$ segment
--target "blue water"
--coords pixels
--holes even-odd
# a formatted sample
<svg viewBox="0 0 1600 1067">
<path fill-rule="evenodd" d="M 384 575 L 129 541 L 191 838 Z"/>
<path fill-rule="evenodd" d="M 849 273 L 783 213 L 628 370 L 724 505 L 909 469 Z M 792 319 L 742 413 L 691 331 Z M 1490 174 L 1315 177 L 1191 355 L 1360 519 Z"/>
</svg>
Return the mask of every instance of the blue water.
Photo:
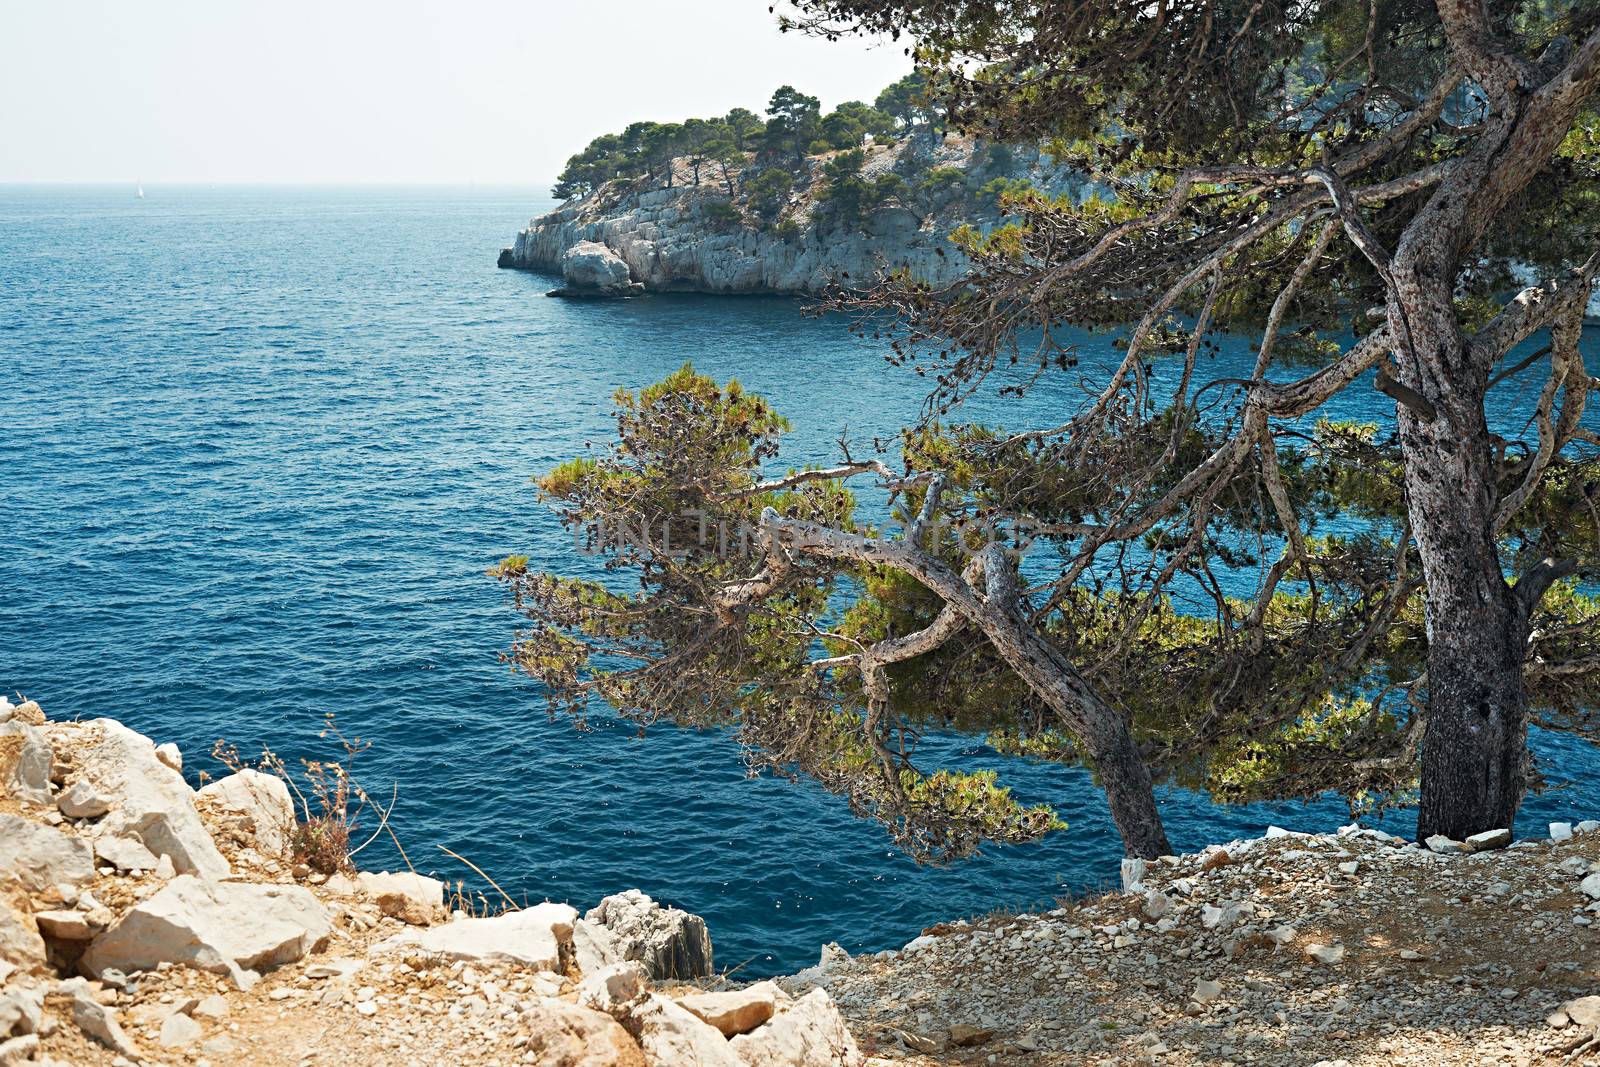
<svg viewBox="0 0 1600 1067">
<path fill-rule="evenodd" d="M 464 853 L 515 896 L 589 903 L 632 885 L 708 917 L 721 963 L 759 974 L 807 966 L 828 939 L 856 952 L 899 945 L 933 920 L 1034 903 L 1112 881 L 1120 851 L 1099 794 L 1078 770 L 1005 762 L 972 741 L 938 741 L 929 753 L 1004 768 L 1024 798 L 1052 801 L 1072 827 L 1040 845 L 1002 849 L 945 869 L 919 868 L 892 850 L 881 832 L 814 787 L 745 778 L 735 745 L 722 734 L 656 729 L 646 738 L 603 718 L 589 734 L 547 720 L 534 688 L 498 662 L 517 620 L 484 568 L 513 551 L 570 574 L 591 566 L 534 500 L 529 478 L 607 434 L 609 394 L 656 380 L 685 361 L 768 394 L 797 424 L 783 461 L 827 460 L 842 427 L 863 441 L 916 415 L 923 385 L 835 322 L 804 319 L 790 300 L 663 297 L 616 303 L 568 303 L 543 297 L 551 279 L 494 269 L 495 253 L 545 201 L 531 189 L 152 189 L 141 203 L 126 188 L 0 188 L 0 688 L 39 698 L 54 717 L 114 716 L 185 751 L 192 776 L 220 736 L 248 752 L 268 743 L 290 759 L 331 754 L 318 732 L 324 711 L 374 745 L 356 767 L 372 789 L 400 788 L 393 826 L 419 869 L 472 878 L 435 845 Z M 1180 849 L 1261 831 L 1269 822 L 1325 830 L 1344 820 L 1341 803 L 1222 809 L 1172 790 L 1162 797 L 1171 838 Z M 1595 751 L 1578 741 L 1540 737 L 1558 791 L 1529 800 L 1522 826 L 1600 813 Z M 980 398 L 975 414 L 1040 425 L 1066 401 L 1063 382 L 1018 403 Z M 372 865 L 399 862 L 383 840 L 361 857 Z M 1216 375 L 1238 374 L 1236 352 L 1219 360 Z M 1362 414 L 1363 393 L 1342 414 Z"/>
</svg>

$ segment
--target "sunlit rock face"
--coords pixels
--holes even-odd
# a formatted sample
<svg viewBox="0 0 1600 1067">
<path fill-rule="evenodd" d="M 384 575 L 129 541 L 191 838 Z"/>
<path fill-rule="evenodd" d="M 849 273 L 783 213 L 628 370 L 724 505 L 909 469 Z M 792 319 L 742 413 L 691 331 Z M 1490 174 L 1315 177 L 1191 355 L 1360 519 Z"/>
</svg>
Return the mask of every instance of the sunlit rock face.
<svg viewBox="0 0 1600 1067">
<path fill-rule="evenodd" d="M 630 282 L 647 290 L 722 293 L 815 293 L 834 283 L 857 288 L 895 268 L 935 286 L 956 282 L 971 267 L 968 258 L 950 241 L 949 232 L 966 222 L 985 229 L 1001 221 L 992 195 L 981 194 L 982 185 L 997 178 L 1026 178 L 1045 189 L 1058 192 L 1080 188 L 1081 179 L 1033 150 L 1009 149 L 998 155 L 980 141 L 953 137 L 938 142 L 921 137 L 869 148 L 861 176 L 868 181 L 891 171 L 905 177 L 912 192 L 847 221 L 836 219 L 819 198 L 827 156 L 808 157 L 788 203 L 774 219 L 758 218 L 737 195 L 732 202 L 744 212 L 737 220 L 718 216 L 729 202 L 727 184 L 705 166 L 696 185 L 686 160 L 677 160 L 670 188 L 658 176 L 623 186 L 618 182 L 533 220 L 500 255 L 500 266 L 563 274 L 571 249 L 601 245 L 627 266 Z M 965 183 L 945 196 L 918 189 L 918 182 L 937 167 L 962 171 Z M 581 295 L 569 276 L 563 294 Z M 612 293 L 625 291 L 613 278 Z"/>
</svg>

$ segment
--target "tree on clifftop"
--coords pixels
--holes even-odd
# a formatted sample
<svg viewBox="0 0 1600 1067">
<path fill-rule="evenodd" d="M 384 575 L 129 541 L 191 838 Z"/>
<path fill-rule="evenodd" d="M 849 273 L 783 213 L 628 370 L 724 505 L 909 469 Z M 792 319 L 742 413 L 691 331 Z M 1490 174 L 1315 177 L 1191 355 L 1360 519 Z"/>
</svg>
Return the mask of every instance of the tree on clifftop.
<svg viewBox="0 0 1600 1067">
<path fill-rule="evenodd" d="M 786 84 L 775 90 L 768 104 L 769 119 L 766 129 L 765 145 L 771 149 L 787 148 L 793 157 L 797 166 L 803 163 L 810 143 L 817 133 L 820 115 L 820 103 L 817 98 L 800 92 Z"/>
<path fill-rule="evenodd" d="M 1408 681 L 1399 715 L 1422 732 L 1419 835 L 1460 836 L 1512 824 L 1528 783 L 1529 686 L 1548 669 L 1539 617 L 1553 582 L 1596 568 L 1597 438 L 1582 416 L 1596 384 L 1578 347 L 1584 314 L 1598 268 L 1600 6 L 1583 2 L 1199 0 L 1143 5 L 1032 0 L 801 0 L 790 25 L 831 36 L 853 31 L 911 35 L 921 67 L 938 72 L 956 121 L 1004 142 L 1051 139 L 1061 158 L 1115 192 L 1115 200 L 1072 204 L 1035 196 L 1017 206 L 1023 221 L 973 244 L 979 268 L 969 282 L 939 294 L 899 280 L 847 305 L 898 317 L 906 354 L 933 354 L 941 393 L 959 394 L 1004 359 L 1035 358 L 1041 372 L 1075 362 L 1056 337 L 1065 324 L 1130 327 L 1124 359 L 1090 387 L 1086 405 L 1023 438 L 1066 468 L 1117 467 L 1147 491 L 1094 502 L 1099 518 L 1061 524 L 1072 561 L 1167 528 L 1174 550 L 1162 570 L 1199 565 L 1222 492 L 1243 476 L 1263 479 L 1286 546 L 1263 591 L 1292 574 L 1311 582 L 1319 563 L 1280 467 L 1296 421 L 1349 389 L 1375 387 L 1395 400 L 1377 452 L 1401 472 L 1404 524 L 1387 571 L 1398 601 L 1415 588 L 1425 602 L 1425 669 Z M 1250 378 L 1189 393 L 1191 359 L 1209 329 L 1256 330 L 1260 354 Z M 1523 431 L 1492 431 L 1485 403 L 1492 385 L 1532 376 L 1538 396 Z M 1167 340 L 1191 353 L 1169 405 L 1152 403 L 1152 363 Z M 1231 391 L 1227 418 L 1198 419 L 1198 400 Z M 1260 619 L 1220 621 L 1248 642 Z M 1376 626 L 1353 636 L 1353 654 L 1384 631 Z M 1047 605 L 1067 591 L 1059 583 L 1038 594 Z M 1205 446 L 1189 454 L 1184 435 L 1199 432 Z M 1594 649 L 1594 619 L 1579 629 Z"/>
<path fill-rule="evenodd" d="M 607 582 L 542 575 L 515 557 L 498 568 L 531 620 L 512 656 L 561 706 L 581 714 L 596 694 L 636 721 L 734 727 L 755 768 L 810 776 L 888 826 L 918 855 L 957 856 L 987 841 L 1026 841 L 1060 825 L 1050 809 L 1015 801 L 992 775 L 920 767 L 916 741 L 929 728 L 985 733 L 998 748 L 1090 766 L 1130 855 L 1168 851 L 1151 782 L 1161 777 L 1232 800 L 1341 791 L 1358 804 L 1421 792 L 1421 835 L 1509 827 L 1529 781 L 1527 722 L 1582 731 L 1600 700 L 1600 609 L 1576 582 L 1600 567 L 1600 443 L 1584 405 L 1597 386 L 1579 347 L 1583 309 L 1599 266 L 1600 124 L 1589 105 L 1600 79 L 1600 35 L 1589 7 L 1257 2 L 1135 5 L 921 0 L 816 0 L 797 16 L 813 32 L 908 31 L 958 123 L 1015 144 L 1045 140 L 1101 192 L 1083 199 L 1002 190 L 1008 226 L 960 234 L 975 271 L 938 291 L 902 275 L 832 298 L 933 384 L 925 419 L 867 455 L 843 442 L 836 466 L 782 473 L 772 469 L 786 423 L 759 398 L 685 371 L 641 392 L 618 394 L 615 441 L 546 475 L 540 489 L 606 562 Z M 1061 413 L 1044 425 L 1000 428 L 948 422 L 962 398 L 991 381 L 1011 396 L 1060 380 Z M 1244 336 L 1249 373 L 1210 378 L 1204 360 Z M 1386 408 L 1375 425 L 1339 420 L 1340 402 L 1376 389 Z M 851 488 L 868 482 L 888 498 L 889 518 L 863 513 Z"/>
</svg>

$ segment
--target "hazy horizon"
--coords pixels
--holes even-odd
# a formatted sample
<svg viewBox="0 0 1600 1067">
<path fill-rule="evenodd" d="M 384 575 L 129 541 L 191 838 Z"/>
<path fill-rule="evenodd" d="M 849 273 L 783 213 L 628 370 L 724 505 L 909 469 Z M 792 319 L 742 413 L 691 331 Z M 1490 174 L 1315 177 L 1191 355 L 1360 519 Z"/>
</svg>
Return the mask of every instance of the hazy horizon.
<svg viewBox="0 0 1600 1067">
<path fill-rule="evenodd" d="M 568 157 L 595 136 L 641 119 L 665 121 L 724 113 L 737 105 L 760 111 L 774 87 L 789 83 L 832 106 L 846 99 L 867 99 L 911 67 L 900 45 L 823 41 L 780 33 L 763 0 L 701 0 L 673 6 L 626 0 L 584 11 L 556 3 L 471 0 L 444 10 L 416 0 L 386 4 L 361 0 L 326 8 L 304 0 L 230 6 L 183 0 L 139 7 L 102 0 L 50 6 L 0 0 L 0 95 L 19 102 L 0 146 L 0 185 L 549 185 Z"/>
</svg>

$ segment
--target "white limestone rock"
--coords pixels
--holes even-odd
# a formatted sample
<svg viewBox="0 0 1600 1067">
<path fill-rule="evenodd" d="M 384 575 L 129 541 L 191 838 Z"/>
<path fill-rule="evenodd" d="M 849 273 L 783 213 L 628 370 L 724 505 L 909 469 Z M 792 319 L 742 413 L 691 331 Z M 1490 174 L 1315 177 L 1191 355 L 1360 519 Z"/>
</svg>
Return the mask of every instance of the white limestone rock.
<svg viewBox="0 0 1600 1067">
<path fill-rule="evenodd" d="M 105 814 L 110 810 L 111 801 L 97 790 L 91 782 L 80 779 L 60 794 L 56 800 L 57 807 L 63 815 L 73 819 L 93 819 Z"/>
<path fill-rule="evenodd" d="M 1580 883 L 1579 890 L 1592 899 L 1600 900 L 1600 870 L 1584 878 Z"/>
<path fill-rule="evenodd" d="M 89 1037 L 123 1056 L 137 1059 L 140 1055 L 138 1048 L 127 1036 L 121 1027 L 114 1012 L 95 1001 L 86 988 L 81 988 L 73 996 L 71 1012 L 74 1023 Z"/>
<path fill-rule="evenodd" d="M 1465 844 L 1450 838 L 1445 835 L 1433 835 L 1426 839 L 1425 844 L 1428 849 L 1435 853 L 1445 855 L 1452 855 L 1464 853 L 1468 850 Z"/>
<path fill-rule="evenodd" d="M 631 1033 L 635 1034 L 645 1062 L 650 1067 L 742 1067 L 753 1062 L 739 1056 L 720 1032 L 668 998 L 652 993 L 631 1008 L 622 1024 Z M 785 1061 L 773 1059 L 759 1061 L 763 1067 L 780 1067 Z"/>
<path fill-rule="evenodd" d="M 713 973 L 713 949 L 704 919 L 678 909 L 663 907 L 641 891 L 634 889 L 606 897 L 584 915 L 587 921 L 605 928 L 621 958 L 641 961 L 653 979 L 705 977 Z"/>
<path fill-rule="evenodd" d="M 12 815 L 0 815 L 0 883 L 10 883 L 29 893 L 40 893 L 53 886 L 81 887 L 94 879 L 94 853 L 88 843 L 43 823 Z"/>
<path fill-rule="evenodd" d="M 356 877 L 358 887 L 372 897 L 377 898 L 394 894 L 399 894 L 419 904 L 432 908 L 444 907 L 444 883 L 437 879 L 410 872 L 360 872 Z"/>
<path fill-rule="evenodd" d="M 188 874 L 173 879 L 159 892 L 126 913 L 121 920 L 91 943 L 81 962 L 86 972 L 97 976 L 107 968 L 129 971 L 151 969 L 166 961 L 231 976 L 243 988 L 253 983 L 247 971 L 258 971 L 297 960 L 326 944 L 332 932 L 331 918 L 309 890 L 298 886 L 234 882 L 210 883 Z"/>
<path fill-rule="evenodd" d="M 622 960 L 614 938 L 604 926 L 580 918 L 574 925 L 573 939 L 574 961 L 580 975 L 589 975 Z"/>
<path fill-rule="evenodd" d="M 1481 852 L 1504 848 L 1512 842 L 1512 831 L 1506 827 L 1482 832 L 1469 836 L 1463 843 L 1470 852 Z"/>
<path fill-rule="evenodd" d="M 622 1026 L 609 1015 L 592 1009 L 550 998 L 539 998 L 528 1004 L 522 1015 L 522 1024 L 527 1029 L 526 1048 L 540 1067 L 644 1067 L 646 1062 L 640 1049 Z"/>
<path fill-rule="evenodd" d="M 179 773 L 158 759 L 153 741 L 113 720 L 104 718 L 77 725 L 84 742 L 76 748 L 83 768 L 81 776 L 112 801 L 112 811 L 97 824 L 96 832 L 104 836 L 137 838 L 154 856 L 169 855 L 178 873 L 220 879 L 231 871 L 200 819 L 194 804 L 194 795 Z"/>
<path fill-rule="evenodd" d="M 561 269 L 566 292 L 571 295 L 625 295 L 637 288 L 631 284 L 629 265 L 623 259 L 603 243 L 594 241 L 580 241 L 567 248 L 561 258 Z"/>
<path fill-rule="evenodd" d="M 565 957 L 570 954 L 577 914 L 568 904 L 547 903 L 489 918 L 464 918 L 426 929 L 399 934 L 375 947 L 378 952 L 417 952 L 464 960 L 504 960 L 533 970 L 562 971 Z"/>
<path fill-rule="evenodd" d="M 836 1006 L 826 991 L 817 988 L 790 1004 L 765 1024 L 748 1034 L 734 1037 L 729 1043 L 747 1067 L 860 1067 L 864 1060 Z"/>
<path fill-rule="evenodd" d="M 18 981 L 6 983 L 0 990 L 0 1040 L 19 1034 L 33 1034 L 40 1030 L 43 1019 L 44 1001 L 47 990 L 43 984 L 27 984 Z"/>
<path fill-rule="evenodd" d="M 1569 822 L 1551 822 L 1549 826 L 1549 835 L 1552 840 L 1558 842 L 1570 840 L 1573 836 L 1573 824 Z"/>
<path fill-rule="evenodd" d="M 165 1048 L 180 1048 L 199 1041 L 203 1035 L 203 1030 L 199 1022 L 180 1011 L 169 1014 L 160 1026 L 159 1043 Z"/>
<path fill-rule="evenodd" d="M 29 972 L 42 970 L 46 962 L 46 946 L 36 926 L 27 913 L 27 899 L 21 890 L 0 885 L 0 983 L 5 982 L 5 974 L 13 969 Z"/>
<path fill-rule="evenodd" d="M 579 984 L 577 993 L 579 1004 L 619 1017 L 625 1016 L 630 1009 L 648 990 L 648 976 L 638 961 L 623 961 L 602 967 L 584 977 Z"/>
<path fill-rule="evenodd" d="M 126 837 L 101 837 L 94 842 L 95 854 L 98 861 L 123 872 L 155 870 L 159 863 L 158 858 L 138 840 Z"/>
<path fill-rule="evenodd" d="M 699 993 L 676 998 L 679 1005 L 729 1038 L 752 1031 L 776 1015 L 779 1003 L 788 1001 L 788 997 L 772 981 L 763 981 L 739 989 Z"/>
<path fill-rule="evenodd" d="M 50 775 L 54 753 L 44 733 L 35 726 L 18 718 L 0 723 L 0 796 L 36 804 L 49 804 L 51 800 Z"/>
<path fill-rule="evenodd" d="M 284 778 L 249 768 L 244 769 L 209 783 L 197 791 L 197 796 L 248 817 L 252 828 L 256 850 L 265 856 L 284 857 L 292 842 L 297 820 L 294 805 Z"/>
<path fill-rule="evenodd" d="M 560 273 L 566 251 L 585 241 L 604 245 L 628 266 L 630 279 L 653 291 L 689 290 L 716 293 L 815 292 L 848 274 L 850 281 L 864 283 L 890 269 L 907 268 L 915 277 L 936 286 L 956 281 L 970 269 L 970 259 L 949 240 L 949 233 L 961 222 L 991 223 L 998 217 L 974 218 L 969 207 L 940 209 L 924 217 L 901 206 L 882 206 L 859 223 L 834 221 L 816 210 L 814 195 L 821 183 L 811 182 L 785 211 L 786 229 L 768 225 L 719 226 L 706 220 L 705 209 L 713 201 L 724 200 L 726 191 L 717 181 L 695 185 L 685 171 L 669 189 L 652 180 L 573 201 L 531 222 L 499 257 L 502 266 Z M 862 174 L 868 181 L 897 170 L 922 173 L 932 166 L 969 170 L 987 165 L 987 146 L 969 138 L 912 137 L 892 145 L 868 147 Z M 1027 179 L 1046 192 L 1070 192 L 1078 178 L 1039 152 L 1016 148 L 1005 176 Z"/>
</svg>

